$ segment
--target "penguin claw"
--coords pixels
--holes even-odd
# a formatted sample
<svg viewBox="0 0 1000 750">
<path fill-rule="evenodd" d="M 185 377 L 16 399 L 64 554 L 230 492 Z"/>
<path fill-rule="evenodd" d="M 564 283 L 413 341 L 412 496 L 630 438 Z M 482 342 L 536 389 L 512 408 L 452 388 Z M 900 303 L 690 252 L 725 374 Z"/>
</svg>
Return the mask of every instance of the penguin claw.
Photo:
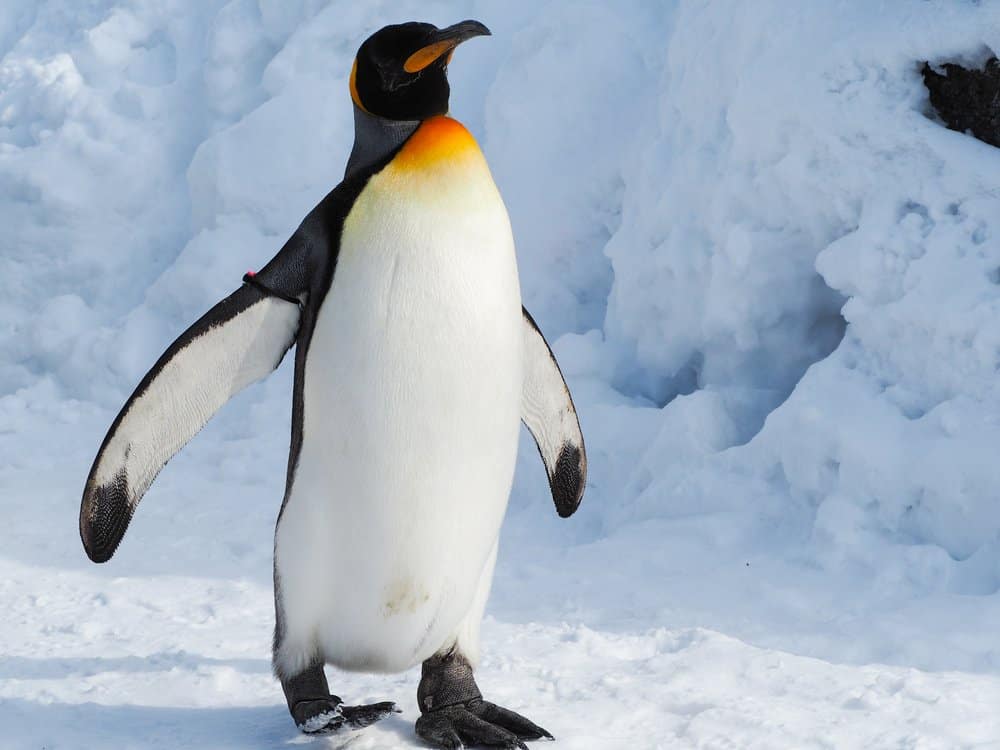
<svg viewBox="0 0 1000 750">
<path fill-rule="evenodd" d="M 469 746 L 482 746 L 499 747 L 508 750 L 529 750 L 523 740 L 554 739 L 550 733 L 519 714 L 486 701 L 476 699 L 467 703 L 445 707 L 422 715 L 416 722 L 416 733 L 426 741 L 444 750 L 455 750 Z"/>
<path fill-rule="evenodd" d="M 368 726 L 384 718 L 392 713 L 403 713 L 395 702 L 386 701 L 373 704 L 354 706 L 340 706 L 346 723 L 353 729 L 360 729 Z"/>
</svg>

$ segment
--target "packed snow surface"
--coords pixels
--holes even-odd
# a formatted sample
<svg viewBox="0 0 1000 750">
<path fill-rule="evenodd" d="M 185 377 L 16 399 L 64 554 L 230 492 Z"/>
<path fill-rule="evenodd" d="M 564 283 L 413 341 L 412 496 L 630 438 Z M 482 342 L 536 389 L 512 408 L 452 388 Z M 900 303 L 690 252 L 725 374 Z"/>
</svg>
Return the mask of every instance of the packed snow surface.
<svg viewBox="0 0 1000 750">
<path fill-rule="evenodd" d="M 6 532 L 0 562 L 0 748 L 133 748 L 416 747 L 416 671 L 390 677 L 329 672 L 333 689 L 350 702 L 395 699 L 405 712 L 360 733 L 313 740 L 296 733 L 270 669 L 272 529 L 285 479 L 291 381 L 290 364 L 238 397 L 160 474 L 114 561 L 99 568 L 87 562 L 77 536 L 77 507 L 87 469 L 118 407 L 162 350 L 195 318 L 271 257 L 307 211 L 341 178 L 353 135 L 346 76 L 359 41 L 387 22 L 481 19 L 495 35 L 463 45 L 451 65 L 453 111 L 479 138 L 512 215 L 525 301 L 552 343 L 574 393 L 590 452 L 590 484 L 581 510 L 568 522 L 555 517 L 535 449 L 525 437 L 486 622 L 479 680 L 488 698 L 526 714 L 558 736 L 558 748 L 1000 748 L 1000 253 L 1000 150 L 943 127 L 930 110 L 918 70 L 924 60 L 978 63 L 1000 48 L 1000 3 L 968 0 L 796 3 L 778 0 L 585 3 L 568 0 L 500 2 L 296 0 L 4 0 L 0 18 L 0 479 Z"/>
</svg>

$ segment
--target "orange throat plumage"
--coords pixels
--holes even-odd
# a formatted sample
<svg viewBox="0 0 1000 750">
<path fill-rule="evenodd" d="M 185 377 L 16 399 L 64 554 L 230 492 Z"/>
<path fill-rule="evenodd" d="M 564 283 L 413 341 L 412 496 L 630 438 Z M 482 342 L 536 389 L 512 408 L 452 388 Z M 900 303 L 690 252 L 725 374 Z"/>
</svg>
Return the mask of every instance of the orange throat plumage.
<svg viewBox="0 0 1000 750">
<path fill-rule="evenodd" d="M 478 144 L 469 131 L 459 122 L 447 116 L 440 115 L 430 118 L 424 121 L 409 139 L 393 161 L 393 166 L 404 170 L 425 169 L 439 162 L 453 162 L 461 158 L 480 154 Z"/>
</svg>

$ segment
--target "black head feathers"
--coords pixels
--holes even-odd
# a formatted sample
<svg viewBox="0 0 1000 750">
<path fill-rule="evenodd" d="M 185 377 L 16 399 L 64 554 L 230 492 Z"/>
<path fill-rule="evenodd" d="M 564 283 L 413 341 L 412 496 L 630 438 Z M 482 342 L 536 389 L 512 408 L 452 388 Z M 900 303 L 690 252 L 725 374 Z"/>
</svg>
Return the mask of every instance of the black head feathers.
<svg viewBox="0 0 1000 750">
<path fill-rule="evenodd" d="M 440 30 L 431 24 L 415 22 L 386 26 L 367 39 L 359 49 L 351 75 L 351 94 L 355 104 L 372 115 L 393 120 L 419 120 L 448 113 L 450 89 L 447 78 L 447 67 L 455 47 L 471 37 L 491 34 L 485 25 L 477 21 L 468 20 Z"/>
</svg>

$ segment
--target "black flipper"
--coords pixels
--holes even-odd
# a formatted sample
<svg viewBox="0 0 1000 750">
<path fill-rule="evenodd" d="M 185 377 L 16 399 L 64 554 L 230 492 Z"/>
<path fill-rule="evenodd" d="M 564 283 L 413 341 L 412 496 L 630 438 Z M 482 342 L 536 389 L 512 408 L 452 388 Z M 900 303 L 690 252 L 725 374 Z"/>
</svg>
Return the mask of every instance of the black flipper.
<svg viewBox="0 0 1000 750">
<path fill-rule="evenodd" d="M 105 562 L 114 554 L 143 495 L 168 460 L 189 441 L 232 396 L 274 370 L 295 341 L 300 321 L 300 306 L 284 298 L 304 300 L 308 297 L 308 244 L 300 230 L 259 274 L 212 308 L 171 344 L 138 386 L 115 419 L 98 452 L 85 485 L 80 512 L 80 534 L 87 553 L 94 562 Z"/>
<path fill-rule="evenodd" d="M 565 518 L 573 514 L 581 502 L 586 483 L 587 463 L 584 441 L 572 399 L 557 363 L 548 345 L 528 311 L 522 308 L 524 323 L 524 379 L 522 393 L 522 420 L 534 438 L 545 466 L 554 503 L 558 514 Z"/>
</svg>

